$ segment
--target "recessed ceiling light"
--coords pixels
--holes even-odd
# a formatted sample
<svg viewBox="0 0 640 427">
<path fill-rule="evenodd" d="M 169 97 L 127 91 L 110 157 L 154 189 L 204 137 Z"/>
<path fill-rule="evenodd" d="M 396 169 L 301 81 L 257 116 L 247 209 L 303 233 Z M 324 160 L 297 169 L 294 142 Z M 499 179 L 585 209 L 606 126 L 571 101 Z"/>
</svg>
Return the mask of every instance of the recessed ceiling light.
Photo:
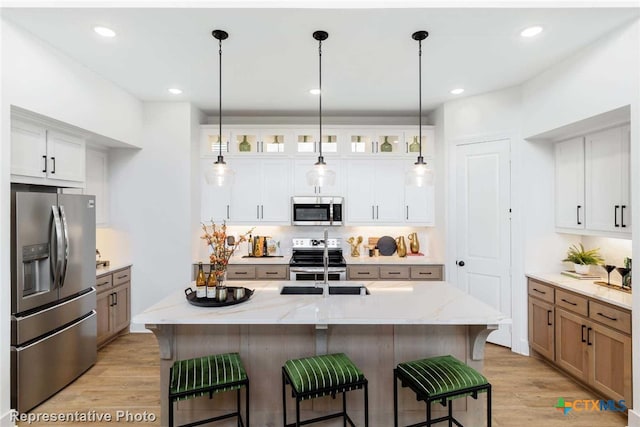
<svg viewBox="0 0 640 427">
<path fill-rule="evenodd" d="M 520 34 L 521 36 L 526 38 L 533 37 L 539 34 L 544 30 L 541 26 L 532 26 L 522 30 Z"/>
<path fill-rule="evenodd" d="M 116 36 L 116 35 L 115 31 L 109 28 L 100 26 L 96 26 L 95 28 L 94 26 L 94 31 L 101 36 L 111 38 Z"/>
<path fill-rule="evenodd" d="M 169 92 L 174 95 L 178 95 L 183 93 L 183 91 L 181 89 L 177 88 L 169 88 L 168 91 Z"/>
<path fill-rule="evenodd" d="M 310 92 L 308 93 L 315 95 L 319 95 L 320 93 L 320 89 L 312 89 L 308 91 Z"/>
<path fill-rule="evenodd" d="M 451 90 L 450 93 L 456 95 L 460 94 L 464 92 L 464 89 L 462 88 L 455 88 Z"/>
</svg>

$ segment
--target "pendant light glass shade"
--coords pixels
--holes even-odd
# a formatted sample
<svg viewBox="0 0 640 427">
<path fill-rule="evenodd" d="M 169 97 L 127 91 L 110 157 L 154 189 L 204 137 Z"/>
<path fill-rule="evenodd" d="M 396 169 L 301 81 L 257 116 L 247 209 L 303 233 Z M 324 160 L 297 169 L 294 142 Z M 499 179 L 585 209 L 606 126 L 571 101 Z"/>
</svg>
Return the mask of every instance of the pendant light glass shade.
<svg viewBox="0 0 640 427">
<path fill-rule="evenodd" d="M 422 154 L 422 101 L 421 103 L 422 87 L 421 83 L 422 77 L 421 62 L 422 56 L 422 41 L 428 37 L 428 31 L 417 31 L 412 34 L 412 39 L 418 41 L 419 45 L 419 130 L 419 134 L 418 138 L 419 144 L 419 154 L 413 167 L 408 170 L 406 174 L 406 184 L 410 186 L 422 187 L 432 185 L 433 183 L 433 172 L 424 161 Z"/>
<path fill-rule="evenodd" d="M 336 173 L 329 169 L 324 161 L 324 158 L 322 154 L 322 48 L 321 50 L 322 42 L 328 38 L 328 33 L 324 31 L 315 31 L 313 34 L 313 38 L 318 41 L 319 63 L 319 86 L 318 90 L 319 102 L 319 155 L 318 160 L 310 171 L 307 172 L 306 176 L 308 185 L 319 187 L 333 186 L 335 182 Z"/>
<path fill-rule="evenodd" d="M 234 175 L 234 171 L 227 166 L 222 155 L 222 99 L 222 40 L 228 39 L 228 33 L 222 30 L 214 30 L 211 35 L 219 41 L 219 128 L 218 141 L 219 151 L 217 160 L 210 169 L 205 172 L 205 179 L 208 185 L 227 186 L 233 184 Z"/>
</svg>

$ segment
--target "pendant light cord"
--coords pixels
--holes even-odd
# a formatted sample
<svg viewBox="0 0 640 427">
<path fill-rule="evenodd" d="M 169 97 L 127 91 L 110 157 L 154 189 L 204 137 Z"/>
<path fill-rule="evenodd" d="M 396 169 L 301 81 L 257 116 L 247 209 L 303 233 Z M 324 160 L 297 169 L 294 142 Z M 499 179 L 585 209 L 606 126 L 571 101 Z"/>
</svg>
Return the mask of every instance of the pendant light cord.
<svg viewBox="0 0 640 427">
<path fill-rule="evenodd" d="M 221 152 L 222 142 L 222 41 L 220 38 L 219 43 L 219 156 L 218 160 L 219 162 L 222 156 Z"/>
<path fill-rule="evenodd" d="M 322 153 L 322 50 L 321 46 L 322 44 L 322 40 L 319 40 L 319 92 L 320 90 L 319 99 L 319 160 L 321 161 L 323 160 Z"/>
<path fill-rule="evenodd" d="M 422 133 L 421 135 L 422 127 L 422 106 L 421 97 L 422 93 L 421 78 L 422 74 L 421 70 L 422 58 L 422 40 L 419 40 L 419 157 L 418 161 L 423 163 L 422 150 L 422 145 L 421 147 L 422 139 Z"/>
</svg>

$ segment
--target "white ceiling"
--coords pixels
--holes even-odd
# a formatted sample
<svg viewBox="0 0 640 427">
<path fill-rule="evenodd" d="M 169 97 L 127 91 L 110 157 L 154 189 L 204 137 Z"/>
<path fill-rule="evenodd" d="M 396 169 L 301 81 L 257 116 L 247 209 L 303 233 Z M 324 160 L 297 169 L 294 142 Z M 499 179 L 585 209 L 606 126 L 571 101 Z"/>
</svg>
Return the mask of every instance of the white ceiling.
<svg viewBox="0 0 640 427">
<path fill-rule="evenodd" d="M 428 30 L 431 36 L 423 42 L 423 107 L 427 110 L 455 97 L 449 90 L 462 85 L 466 90 L 462 97 L 519 84 L 638 16 L 638 9 L 623 8 L 519 9 L 424 8 L 372 9 L 315 9 L 129 8 L 4 8 L 3 16 L 31 32 L 137 97 L 144 101 L 187 100 L 212 115 L 218 111 L 218 62 L 217 41 L 210 35 L 213 29 L 224 29 L 231 35 L 223 44 L 223 108 L 226 114 L 306 115 L 317 112 L 317 97 L 308 93 L 318 82 L 318 48 L 311 32 L 320 29 L 328 31 L 330 37 L 323 44 L 323 110 L 326 114 L 407 115 L 417 112 L 418 71 L 417 44 L 410 36 L 416 30 Z M 534 24 L 542 25 L 546 30 L 535 39 L 522 39 L 519 30 Z M 96 25 L 108 26 L 119 34 L 113 39 L 103 39 L 91 31 Z M 167 93 L 168 87 L 179 87 L 185 92 L 177 97 Z"/>
</svg>

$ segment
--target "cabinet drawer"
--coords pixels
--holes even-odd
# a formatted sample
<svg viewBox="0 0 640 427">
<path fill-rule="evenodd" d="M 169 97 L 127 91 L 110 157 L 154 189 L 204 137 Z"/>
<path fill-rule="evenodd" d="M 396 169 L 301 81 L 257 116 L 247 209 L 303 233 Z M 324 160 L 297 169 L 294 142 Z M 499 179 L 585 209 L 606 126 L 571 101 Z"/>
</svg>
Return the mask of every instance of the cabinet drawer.
<svg viewBox="0 0 640 427">
<path fill-rule="evenodd" d="M 379 279 L 379 271 L 377 266 L 350 266 L 348 269 L 348 275 L 349 279 Z"/>
<path fill-rule="evenodd" d="M 541 299 L 550 303 L 554 303 L 554 288 L 551 286 L 535 280 L 529 279 L 528 284 L 528 294 L 537 298 Z"/>
<path fill-rule="evenodd" d="M 227 268 L 227 280 L 252 280 L 256 278 L 256 266 L 235 266 L 229 265 Z"/>
<path fill-rule="evenodd" d="M 555 295 L 556 305 L 584 316 L 588 316 L 588 302 L 587 298 L 559 289 L 555 289 Z"/>
<path fill-rule="evenodd" d="M 410 278 L 416 280 L 442 280 L 442 266 L 439 265 L 435 266 L 410 266 Z"/>
<path fill-rule="evenodd" d="M 284 265 L 267 265 L 263 266 L 256 266 L 256 279 L 274 279 L 287 280 L 288 266 Z"/>
<path fill-rule="evenodd" d="M 113 273 L 113 286 L 117 286 L 124 283 L 129 282 L 130 282 L 131 278 L 131 272 L 130 267 L 126 269 L 120 270 Z"/>
<path fill-rule="evenodd" d="M 97 292 L 101 292 L 101 291 L 112 287 L 112 274 L 108 274 L 96 278 L 96 288 Z"/>
<path fill-rule="evenodd" d="M 410 271 L 408 266 L 379 266 L 379 277 L 382 279 L 408 279 L 410 275 Z"/>
<path fill-rule="evenodd" d="M 624 333 L 631 334 L 631 314 L 627 311 L 599 303 L 594 301 L 589 301 L 589 317 L 592 319 L 619 330 Z"/>
</svg>

